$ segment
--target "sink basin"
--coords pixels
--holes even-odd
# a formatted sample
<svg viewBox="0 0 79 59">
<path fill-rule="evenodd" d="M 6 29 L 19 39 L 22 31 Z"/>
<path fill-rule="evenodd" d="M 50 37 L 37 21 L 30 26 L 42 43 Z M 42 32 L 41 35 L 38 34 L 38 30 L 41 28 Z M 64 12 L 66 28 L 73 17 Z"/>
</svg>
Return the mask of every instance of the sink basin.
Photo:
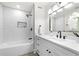
<svg viewBox="0 0 79 59">
<path fill-rule="evenodd" d="M 73 43 L 76 43 L 76 40 L 70 39 L 65 39 L 65 41 Z"/>
</svg>

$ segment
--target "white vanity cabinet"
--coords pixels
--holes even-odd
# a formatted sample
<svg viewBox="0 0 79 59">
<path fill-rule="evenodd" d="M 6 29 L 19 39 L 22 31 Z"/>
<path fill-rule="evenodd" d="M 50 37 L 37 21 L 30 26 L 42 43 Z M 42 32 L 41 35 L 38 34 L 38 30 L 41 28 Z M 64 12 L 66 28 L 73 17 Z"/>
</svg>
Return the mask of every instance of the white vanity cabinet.
<svg viewBox="0 0 79 59">
<path fill-rule="evenodd" d="M 37 53 L 42 56 L 75 56 L 76 54 L 71 51 L 66 49 L 63 47 L 61 47 L 61 46 L 47 40 L 43 38 L 39 37 L 37 37 Z"/>
</svg>

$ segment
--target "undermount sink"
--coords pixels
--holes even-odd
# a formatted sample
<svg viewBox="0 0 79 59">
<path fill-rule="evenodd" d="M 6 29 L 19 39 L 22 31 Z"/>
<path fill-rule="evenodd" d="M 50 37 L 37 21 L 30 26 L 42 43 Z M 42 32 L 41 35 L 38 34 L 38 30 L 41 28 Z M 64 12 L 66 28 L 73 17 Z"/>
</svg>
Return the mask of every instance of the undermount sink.
<svg viewBox="0 0 79 59">
<path fill-rule="evenodd" d="M 65 39 L 65 41 L 73 43 L 76 43 L 76 40 L 70 39 Z"/>
<path fill-rule="evenodd" d="M 79 43 L 79 37 L 68 37 L 70 38 L 66 38 L 65 40 L 71 42 Z"/>
</svg>

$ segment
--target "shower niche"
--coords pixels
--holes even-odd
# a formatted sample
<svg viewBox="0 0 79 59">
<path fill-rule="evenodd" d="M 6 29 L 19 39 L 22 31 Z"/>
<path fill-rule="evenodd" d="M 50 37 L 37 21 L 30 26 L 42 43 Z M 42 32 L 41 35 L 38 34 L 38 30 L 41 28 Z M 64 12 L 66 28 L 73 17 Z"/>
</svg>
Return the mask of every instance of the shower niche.
<svg viewBox="0 0 79 59">
<path fill-rule="evenodd" d="M 19 21 L 17 23 L 17 27 L 20 28 L 26 28 L 27 26 L 27 22 L 23 22 Z"/>
</svg>

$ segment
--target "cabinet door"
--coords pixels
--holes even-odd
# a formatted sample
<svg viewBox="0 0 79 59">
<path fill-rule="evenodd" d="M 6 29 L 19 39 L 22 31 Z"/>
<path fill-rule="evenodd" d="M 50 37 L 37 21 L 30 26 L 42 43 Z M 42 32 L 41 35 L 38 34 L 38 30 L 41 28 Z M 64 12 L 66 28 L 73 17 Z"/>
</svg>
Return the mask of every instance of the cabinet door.
<svg viewBox="0 0 79 59">
<path fill-rule="evenodd" d="M 50 52 L 51 50 L 51 55 L 56 56 L 76 56 L 76 54 L 69 50 L 63 47 L 52 42 L 48 41 L 44 39 L 43 40 L 44 40 L 46 44 L 45 44 L 49 50 Z M 43 42 L 44 41 L 42 41 L 42 42 Z"/>
<path fill-rule="evenodd" d="M 41 38 L 38 38 L 37 42 L 37 46 L 38 54 L 42 56 L 48 56 L 48 52 L 45 50 L 47 49 L 45 41 Z"/>
<path fill-rule="evenodd" d="M 53 45 L 55 49 L 55 53 L 59 54 L 61 56 L 75 56 L 76 54 L 66 49 L 65 48 L 53 43 L 51 43 L 52 47 Z"/>
<path fill-rule="evenodd" d="M 42 38 L 39 38 L 39 43 L 40 45 L 39 50 L 42 50 L 44 53 L 44 55 L 49 56 L 53 56 L 54 54 L 54 46 L 51 45 L 50 42 Z M 52 48 L 51 49 L 51 47 L 52 47 Z M 55 54 L 56 54 L 56 53 L 55 52 Z"/>
<path fill-rule="evenodd" d="M 44 56 L 61 56 L 66 55 L 62 53 L 55 44 L 53 44 L 50 42 L 42 38 L 40 38 L 36 41 L 38 41 L 37 48 L 39 52 L 38 51 L 39 55 Z M 48 50 L 48 51 L 47 52 L 47 50 Z M 49 53 L 50 52 L 52 53 Z"/>
<path fill-rule="evenodd" d="M 46 56 L 75 56 L 76 54 L 62 47 L 61 46 L 54 43 L 46 40 L 42 38 L 38 37 L 39 39 L 38 40 L 38 44 L 37 48 L 39 52 L 38 53 L 39 55 Z M 49 53 L 50 50 L 51 53 Z M 49 51 L 46 51 L 47 50 Z"/>
<path fill-rule="evenodd" d="M 51 51 L 51 53 L 49 53 L 49 55 L 54 56 L 62 56 L 66 55 L 62 53 L 58 48 L 58 47 L 49 41 L 45 40 L 45 41 L 47 45 L 46 45 L 49 51 Z"/>
</svg>

